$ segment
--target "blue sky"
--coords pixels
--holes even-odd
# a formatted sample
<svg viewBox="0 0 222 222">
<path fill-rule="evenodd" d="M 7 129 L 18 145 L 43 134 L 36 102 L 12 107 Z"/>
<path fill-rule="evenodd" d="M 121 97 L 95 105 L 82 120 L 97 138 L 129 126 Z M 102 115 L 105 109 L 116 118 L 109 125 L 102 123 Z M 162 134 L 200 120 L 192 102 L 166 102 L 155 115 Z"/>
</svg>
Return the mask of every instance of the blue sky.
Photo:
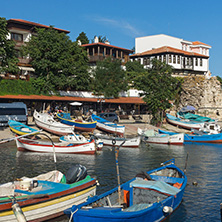
<svg viewBox="0 0 222 222">
<path fill-rule="evenodd" d="M 58 28 L 69 30 L 70 32 L 69 36 L 74 41 L 82 31 L 86 33 L 87 37 L 91 40 L 96 35 L 106 36 L 112 45 L 129 49 L 132 49 L 135 45 L 135 38 L 144 36 L 160 34 L 165 34 L 191 41 L 199 41 L 211 45 L 210 54 L 210 70 L 213 76 L 218 75 L 222 77 L 222 70 L 221 66 L 222 62 L 221 54 L 222 50 L 222 0 L 188 0 L 184 1 L 178 0 L 161 0 L 157 1 L 145 0 L 111 0 L 103 1 L 93 0 L 89 1 L 65 0 L 0 0 L 0 17 L 4 17 L 7 19 L 22 19 L 46 25 L 52 25 Z"/>
</svg>

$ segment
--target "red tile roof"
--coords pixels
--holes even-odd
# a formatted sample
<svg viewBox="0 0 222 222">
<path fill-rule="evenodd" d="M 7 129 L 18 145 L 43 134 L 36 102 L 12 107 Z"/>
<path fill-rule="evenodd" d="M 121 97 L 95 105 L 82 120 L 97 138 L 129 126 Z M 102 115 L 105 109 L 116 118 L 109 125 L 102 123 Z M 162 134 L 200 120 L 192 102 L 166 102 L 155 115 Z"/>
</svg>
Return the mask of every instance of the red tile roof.
<svg viewBox="0 0 222 222">
<path fill-rule="evenodd" d="M 208 58 L 209 56 L 204 55 L 197 53 L 194 52 L 190 52 L 182 50 L 167 46 L 164 46 L 162 47 L 150 50 L 140 53 L 135 54 L 130 56 L 131 57 L 135 57 L 149 55 L 165 53 L 173 53 L 185 55 L 190 56 L 197 56 L 204 57 Z"/>
<path fill-rule="evenodd" d="M 68 102 L 72 101 L 87 102 L 97 102 L 98 98 L 87 98 L 77 97 L 73 97 L 63 96 L 65 97 L 53 96 L 35 95 L 3 95 L 5 96 L 0 96 L 0 99 L 10 99 L 29 100 L 34 100 L 45 101 L 43 100 L 52 101 L 59 101 Z M 129 104 L 145 104 L 145 102 L 141 99 L 143 98 L 135 97 L 118 97 L 120 98 L 112 99 L 105 99 L 105 102 L 108 103 L 112 103 Z"/>
<path fill-rule="evenodd" d="M 11 19 L 7 20 L 8 23 L 12 22 L 28 25 L 35 26 L 37 27 L 50 28 L 50 26 L 43 25 L 38 23 L 28 21 L 20 19 Z M 71 32 L 63 29 L 55 28 L 54 29 L 56 30 L 67 33 L 69 33 Z"/>
<path fill-rule="evenodd" d="M 99 42 L 98 43 L 84 44 L 83 43 L 82 47 L 97 46 L 95 45 L 101 46 L 105 46 L 106 47 L 119 49 L 124 51 L 128 51 L 129 53 L 133 53 L 133 50 L 131 50 L 119 47 L 108 44 L 103 43 Z"/>
<path fill-rule="evenodd" d="M 210 45 L 203 43 L 199 41 L 195 41 L 191 43 L 194 45 L 203 45 L 211 47 Z"/>
</svg>

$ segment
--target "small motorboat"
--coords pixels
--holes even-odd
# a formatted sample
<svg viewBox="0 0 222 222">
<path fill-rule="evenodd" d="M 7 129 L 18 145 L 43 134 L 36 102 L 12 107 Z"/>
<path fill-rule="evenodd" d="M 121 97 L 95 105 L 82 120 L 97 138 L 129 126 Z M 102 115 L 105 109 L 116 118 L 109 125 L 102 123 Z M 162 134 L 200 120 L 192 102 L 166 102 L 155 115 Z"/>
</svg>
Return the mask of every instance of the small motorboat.
<svg viewBox="0 0 222 222">
<path fill-rule="evenodd" d="M 95 130 L 97 122 L 96 121 L 90 122 L 85 121 L 80 119 L 75 119 L 71 118 L 70 113 L 66 113 L 65 112 L 61 113 L 57 113 L 56 115 L 60 122 L 66 124 L 70 126 L 74 126 L 76 131 L 91 132 L 93 132 Z"/>
<path fill-rule="evenodd" d="M 147 143 L 163 144 L 178 145 L 183 145 L 184 141 L 184 133 L 180 133 L 171 135 L 168 134 L 158 133 L 153 130 L 149 130 L 143 131 L 140 129 L 138 129 L 138 134 L 140 134 L 142 138 L 143 141 Z"/>
<path fill-rule="evenodd" d="M 147 221 L 151 222 L 164 220 L 178 208 L 182 200 L 184 191 L 187 183 L 187 178 L 184 172 L 176 166 L 173 159 L 171 159 L 158 168 L 150 171 L 137 174 L 136 177 L 121 185 L 100 195 L 89 198 L 85 203 L 78 205 L 74 205 L 65 211 L 65 214 L 69 215 L 70 221 L 93 222 L 103 222 L 107 221 L 112 222 L 120 222 L 125 221 L 130 222 Z"/>
<path fill-rule="evenodd" d="M 47 113 L 42 113 L 38 112 L 35 110 L 33 115 L 35 122 L 38 127 L 43 129 L 48 132 L 61 136 L 63 135 L 67 135 L 73 133 L 74 129 L 74 126 L 69 126 L 65 124 L 63 124 L 54 120 L 53 116 L 52 116 Z"/>
<path fill-rule="evenodd" d="M 91 118 L 93 121 L 97 121 L 97 123 L 96 127 L 100 130 L 104 131 L 104 132 L 113 134 L 121 136 L 124 136 L 125 130 L 125 126 L 114 123 L 107 120 L 94 114 L 93 115 L 92 113 Z"/>
<path fill-rule="evenodd" d="M 60 142 L 64 142 L 67 143 L 67 142 L 75 144 L 80 144 L 88 142 L 92 139 L 92 136 L 90 139 L 86 139 L 83 135 L 79 134 L 76 134 L 74 133 L 72 134 L 60 137 L 59 140 Z M 97 150 L 101 150 L 104 144 L 102 140 L 100 139 L 98 139 L 94 137 L 93 138 L 94 139 Z"/>
<path fill-rule="evenodd" d="M 184 134 L 184 143 L 194 143 L 192 142 L 199 143 L 222 143 L 222 133 L 214 134 L 210 134 L 202 133 L 202 135 L 199 131 L 198 134 L 191 133 L 189 134 Z M 167 134 L 172 135 L 178 135 L 179 133 L 167 131 L 161 130 L 159 128 L 159 133 Z"/>
<path fill-rule="evenodd" d="M 98 138 L 102 140 L 104 145 L 107 146 L 120 146 L 122 144 L 121 148 L 122 147 L 125 147 L 138 148 L 140 144 L 141 140 L 141 137 L 128 138 L 120 137 L 111 136 L 99 133 L 95 133 L 97 134 L 94 134 L 96 138 Z M 125 141 L 124 143 L 122 142 Z"/>
<path fill-rule="evenodd" d="M 31 178 L 24 177 L 15 181 L 2 184 L 0 184 L 0 222 L 34 221 L 44 221 L 55 218 L 64 214 L 64 210 L 70 207 L 74 204 L 79 204 L 85 201 L 90 196 L 94 196 L 96 192 L 96 187 L 97 183 L 96 180 L 87 175 L 87 171 L 85 167 L 79 164 L 73 166 L 68 170 L 65 176 L 61 171 L 56 170 Z M 21 208 L 21 213 L 19 210 L 14 214 L 12 209 L 16 208 Z M 21 220 L 21 216 L 24 220 Z"/>
<path fill-rule="evenodd" d="M 186 119 L 182 119 L 178 117 L 173 116 L 167 113 L 166 115 L 166 119 L 169 123 L 178 127 L 182 127 L 182 128 L 190 130 L 193 129 L 200 129 L 202 126 L 203 128 L 204 122 L 199 122 L 193 121 Z"/>
<path fill-rule="evenodd" d="M 32 133 L 34 134 L 36 131 L 36 133 L 40 132 L 38 130 L 28 126 L 22 123 L 18 122 L 14 120 L 9 120 L 8 123 L 9 127 L 11 130 L 13 132 L 19 135 L 24 135 Z"/>
<path fill-rule="evenodd" d="M 23 138 L 17 138 L 16 141 L 17 149 L 20 151 L 29 151 L 34 152 L 49 153 L 53 153 L 53 152 L 57 153 L 61 153 L 80 154 L 95 154 L 96 152 L 95 142 L 94 139 L 81 143 L 75 144 L 77 143 L 72 143 L 68 142 L 66 143 L 62 142 L 56 143 L 51 144 L 53 143 L 51 141 L 35 140 Z"/>
</svg>

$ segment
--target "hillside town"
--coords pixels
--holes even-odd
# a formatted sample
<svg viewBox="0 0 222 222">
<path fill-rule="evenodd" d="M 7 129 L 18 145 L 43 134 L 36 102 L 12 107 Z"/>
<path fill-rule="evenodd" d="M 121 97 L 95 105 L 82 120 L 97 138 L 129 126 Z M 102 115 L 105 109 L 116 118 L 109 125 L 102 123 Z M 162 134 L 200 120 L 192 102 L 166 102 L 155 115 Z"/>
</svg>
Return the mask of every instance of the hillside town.
<svg viewBox="0 0 222 222">
<path fill-rule="evenodd" d="M 115 222 L 162 221 L 168 218 L 173 221 L 188 221 L 189 211 L 195 204 L 204 211 L 208 201 L 204 195 L 211 195 L 208 202 L 213 202 L 222 216 L 222 205 L 217 206 L 221 199 L 221 191 L 215 193 L 217 181 L 221 153 L 222 135 L 221 125 L 222 117 L 222 90 L 220 78 L 212 76 L 210 68 L 210 51 L 212 47 L 198 39 L 188 40 L 165 34 L 158 34 L 136 37 L 134 49 L 128 49 L 110 42 L 106 37 L 96 36 L 90 42 L 85 33 L 81 32 L 74 42 L 69 37 L 70 31 L 49 25 L 21 19 L 6 19 L 0 17 L 0 27 L 7 35 L 0 34 L 0 46 L 3 51 L 0 62 L 0 161 L 2 169 L 0 188 L 0 221 L 13 221 L 17 222 L 34 221 L 111 221 Z M 191 218 L 200 218 L 199 212 L 195 211 Z M 215 204 L 215 194 L 218 198 Z M 199 190 L 204 194 L 200 195 Z"/>
</svg>

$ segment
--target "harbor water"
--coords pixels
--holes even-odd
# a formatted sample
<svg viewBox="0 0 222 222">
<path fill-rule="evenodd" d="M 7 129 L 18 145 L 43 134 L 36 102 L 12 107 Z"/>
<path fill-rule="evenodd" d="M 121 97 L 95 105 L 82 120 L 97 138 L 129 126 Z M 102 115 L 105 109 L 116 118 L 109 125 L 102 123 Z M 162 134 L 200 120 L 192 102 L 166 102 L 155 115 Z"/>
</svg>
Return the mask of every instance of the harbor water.
<svg viewBox="0 0 222 222">
<path fill-rule="evenodd" d="M 121 182 L 122 183 L 132 178 L 139 172 L 152 169 L 159 167 L 161 163 L 175 157 L 176 165 L 184 170 L 187 153 L 188 155 L 188 160 L 186 169 L 186 173 L 188 178 L 188 184 L 185 190 L 183 201 L 179 207 L 166 221 L 184 222 L 185 221 L 189 222 L 193 221 L 197 222 L 210 221 L 220 221 L 220 204 L 222 201 L 222 160 L 222 145 L 191 144 L 182 146 L 155 145 L 147 145 L 142 143 L 140 148 L 121 148 L 119 154 L 119 163 Z M 0 182 L 3 183 L 25 176 L 32 177 L 55 169 L 55 166 L 52 154 L 42 154 L 26 152 L 18 152 L 14 141 L 0 145 L 0 165 L 1 171 L 0 178 Z M 83 155 L 57 154 L 57 161 L 56 168 L 65 174 L 71 165 L 79 163 L 86 167 L 90 175 L 98 179 L 100 185 L 97 190 L 98 195 L 117 186 L 116 166 L 114 149 L 105 146 L 97 155 Z M 69 221 L 65 216 L 52 221 Z"/>
</svg>

